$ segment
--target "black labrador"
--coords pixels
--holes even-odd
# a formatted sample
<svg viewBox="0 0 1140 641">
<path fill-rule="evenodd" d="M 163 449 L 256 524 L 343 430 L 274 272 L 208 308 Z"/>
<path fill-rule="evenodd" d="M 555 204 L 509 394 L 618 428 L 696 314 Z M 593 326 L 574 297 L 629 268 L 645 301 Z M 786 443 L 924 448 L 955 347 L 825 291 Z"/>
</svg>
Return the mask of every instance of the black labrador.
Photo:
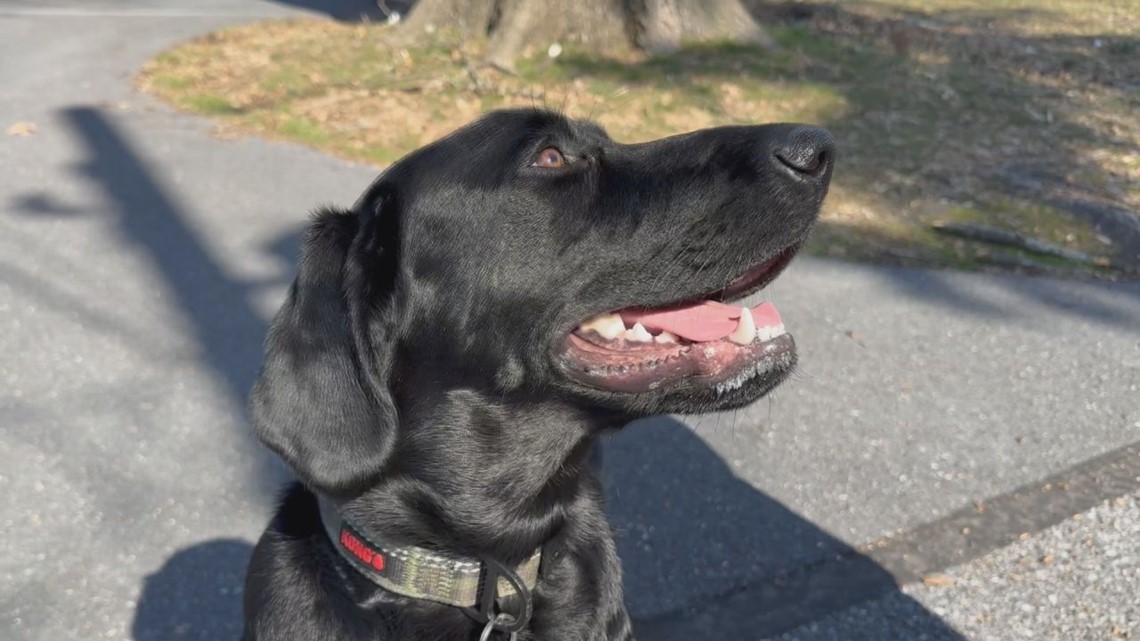
<svg viewBox="0 0 1140 641">
<path fill-rule="evenodd" d="M 777 386 L 795 367 L 795 346 L 773 306 L 733 303 L 763 288 L 785 267 L 810 233 L 829 185 L 834 159 L 834 141 L 824 129 L 799 125 L 738 126 L 709 129 L 633 146 L 616 143 L 598 125 L 539 110 L 498 111 L 402 159 L 377 178 L 351 210 L 320 210 L 306 234 L 298 276 L 269 333 L 266 359 L 251 400 L 257 433 L 304 481 L 289 490 L 252 556 L 245 594 L 246 641 L 506 639 L 553 641 L 632 639 L 613 538 L 604 516 L 599 478 L 589 463 L 594 436 L 648 414 L 704 412 L 746 406 Z"/>
</svg>

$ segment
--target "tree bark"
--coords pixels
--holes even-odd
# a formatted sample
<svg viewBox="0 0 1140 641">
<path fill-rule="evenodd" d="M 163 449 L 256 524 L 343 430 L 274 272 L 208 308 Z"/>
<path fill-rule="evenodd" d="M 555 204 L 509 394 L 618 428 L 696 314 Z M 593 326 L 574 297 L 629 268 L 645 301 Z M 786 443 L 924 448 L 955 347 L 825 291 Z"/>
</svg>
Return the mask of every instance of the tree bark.
<svg viewBox="0 0 1140 641">
<path fill-rule="evenodd" d="M 454 29 L 464 35 L 487 35 L 492 16 L 500 0 L 419 0 L 413 7 L 410 15 L 402 28 L 412 39 L 425 31 L 437 28 Z"/>
<path fill-rule="evenodd" d="M 553 44 L 570 45 L 579 50 L 602 55 L 640 50 L 652 54 L 674 52 L 686 44 L 698 42 L 730 42 L 772 48 L 776 45 L 739 0 L 419 0 L 403 28 L 406 36 L 413 39 L 425 31 L 453 30 L 463 36 L 488 37 L 487 61 L 509 71 L 517 59 L 535 49 L 546 50 Z"/>
<path fill-rule="evenodd" d="M 631 5 L 632 34 L 637 46 L 650 53 L 669 53 L 680 49 L 684 44 L 698 42 L 728 42 L 758 46 L 768 49 L 775 49 L 775 43 L 739 0 L 630 0 L 626 3 Z"/>
</svg>

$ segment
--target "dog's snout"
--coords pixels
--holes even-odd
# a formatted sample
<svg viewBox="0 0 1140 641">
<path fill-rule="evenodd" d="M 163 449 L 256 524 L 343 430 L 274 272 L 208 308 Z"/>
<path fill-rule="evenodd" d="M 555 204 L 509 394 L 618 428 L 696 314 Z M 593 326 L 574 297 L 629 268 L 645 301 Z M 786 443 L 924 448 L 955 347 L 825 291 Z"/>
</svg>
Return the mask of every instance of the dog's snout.
<svg viewBox="0 0 1140 641">
<path fill-rule="evenodd" d="M 772 152 L 771 161 L 790 171 L 794 176 L 801 179 L 816 179 L 826 175 L 831 168 L 835 155 L 835 142 L 830 132 L 823 128 L 806 126 L 797 126 L 787 134 L 785 139 L 776 145 Z"/>
</svg>

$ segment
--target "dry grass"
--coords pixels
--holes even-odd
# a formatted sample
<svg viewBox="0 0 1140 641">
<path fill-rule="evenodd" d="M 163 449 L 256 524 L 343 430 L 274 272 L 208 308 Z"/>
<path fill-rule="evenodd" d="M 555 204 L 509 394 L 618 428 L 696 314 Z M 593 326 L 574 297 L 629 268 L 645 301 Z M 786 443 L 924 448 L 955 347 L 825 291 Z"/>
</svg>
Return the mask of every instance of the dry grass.
<svg viewBox="0 0 1140 641">
<path fill-rule="evenodd" d="M 348 158 L 384 165 L 495 107 L 543 105 L 601 121 L 616 139 L 634 142 L 715 124 L 795 120 L 825 124 L 840 142 L 840 167 L 813 250 L 822 254 L 887 262 L 977 267 L 993 264 L 990 246 L 935 235 L 929 225 L 938 220 L 973 221 L 1010 229 L 1089 254 L 1114 268 L 1084 266 L 1023 254 L 1043 271 L 1114 276 L 1140 265 L 1139 250 L 1109 226 L 1096 229 L 1108 216 L 1132 222 L 1140 234 L 1140 49 L 1140 0 L 1102 0 L 1093 11 L 1085 0 L 851 0 L 839 3 L 773 5 L 758 2 L 755 9 L 784 47 L 776 54 L 729 46 L 705 46 L 666 58 L 598 60 L 567 51 L 553 60 L 545 54 L 546 43 L 520 64 L 517 78 L 478 67 L 481 43 L 454 41 L 443 33 L 428 34 L 416 49 L 386 45 L 387 27 L 310 20 L 262 23 L 220 32 L 159 55 L 140 75 L 140 86 L 192 111 L 217 117 L 226 132 L 271 136 L 308 144 Z"/>
</svg>

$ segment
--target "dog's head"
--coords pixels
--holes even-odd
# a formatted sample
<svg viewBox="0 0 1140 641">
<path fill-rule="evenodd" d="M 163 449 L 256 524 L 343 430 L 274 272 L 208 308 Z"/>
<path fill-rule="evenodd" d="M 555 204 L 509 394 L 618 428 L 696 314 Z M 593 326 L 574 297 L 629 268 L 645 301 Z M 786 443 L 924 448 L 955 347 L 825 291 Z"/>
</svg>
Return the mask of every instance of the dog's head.
<svg viewBox="0 0 1140 641">
<path fill-rule="evenodd" d="M 253 396 L 258 434 L 309 480 L 325 488 L 346 489 L 379 472 L 395 443 L 399 415 L 441 391 L 468 391 L 491 398 L 525 397 L 568 406 L 604 408 L 623 418 L 663 412 L 696 412 L 742 406 L 762 396 L 786 377 L 795 363 L 795 346 L 771 304 L 745 308 L 735 302 L 767 285 L 789 262 L 813 226 L 830 181 L 834 155 L 833 140 L 824 129 L 795 125 L 715 128 L 637 145 L 615 144 L 599 126 L 538 110 L 497 112 L 402 159 L 379 177 L 350 212 L 320 212 L 306 236 L 299 274 L 269 336 L 266 362 Z"/>
</svg>

